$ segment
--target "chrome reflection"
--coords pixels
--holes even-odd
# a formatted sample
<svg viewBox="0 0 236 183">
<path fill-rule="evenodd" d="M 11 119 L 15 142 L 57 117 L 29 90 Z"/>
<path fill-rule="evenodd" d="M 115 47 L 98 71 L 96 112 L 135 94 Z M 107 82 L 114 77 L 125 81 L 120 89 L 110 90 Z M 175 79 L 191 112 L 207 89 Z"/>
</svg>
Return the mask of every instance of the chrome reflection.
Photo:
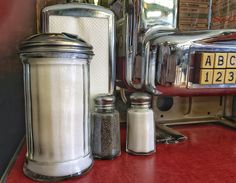
<svg viewBox="0 0 236 183">
<path fill-rule="evenodd" d="M 125 78 L 126 82 L 129 86 L 134 88 L 139 89 L 143 86 L 144 82 L 145 72 L 145 68 L 143 59 L 144 55 L 143 48 L 143 42 L 145 42 L 145 39 L 149 37 L 149 35 L 162 28 L 169 29 L 175 29 L 177 20 L 177 0 L 130 0 L 126 1 L 119 1 L 115 7 L 114 2 L 111 8 L 116 14 L 118 19 L 117 24 L 118 55 L 119 58 L 125 58 Z M 117 15 L 119 14 L 115 12 L 121 12 L 122 15 Z M 138 70 L 140 72 L 134 72 Z M 137 81 L 138 79 L 138 83 L 133 81 Z"/>
<path fill-rule="evenodd" d="M 158 85 L 167 86 L 173 86 L 185 88 L 229 88 L 236 87 L 235 84 L 223 84 L 205 85 L 195 84 L 189 81 L 189 75 L 191 56 L 197 52 L 236 52 L 236 30 L 209 30 L 203 31 L 181 32 L 175 31 L 170 29 L 165 31 L 158 31 L 154 34 L 150 34 L 149 38 L 147 38 L 143 45 L 145 58 L 144 60 L 145 64 L 145 86 L 148 91 L 157 94 L 161 94 L 158 90 Z M 155 55 L 155 57 L 151 57 L 154 53 L 153 48 L 157 48 Z"/>
</svg>

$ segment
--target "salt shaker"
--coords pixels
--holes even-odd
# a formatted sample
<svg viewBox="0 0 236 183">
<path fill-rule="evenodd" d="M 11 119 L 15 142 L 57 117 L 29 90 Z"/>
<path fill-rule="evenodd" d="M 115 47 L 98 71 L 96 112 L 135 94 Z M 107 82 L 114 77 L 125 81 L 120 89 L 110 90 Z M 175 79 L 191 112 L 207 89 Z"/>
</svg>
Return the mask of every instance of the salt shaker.
<svg viewBox="0 0 236 183">
<path fill-rule="evenodd" d="M 92 130 L 93 128 L 92 137 L 92 149 L 94 157 L 94 158 L 101 159 L 113 159 L 121 153 L 120 138 L 120 132 L 119 113 L 116 111 L 114 106 L 115 102 L 115 98 L 113 95 L 105 94 L 100 94 L 102 95 L 97 95 L 95 99 L 94 98 L 95 104 L 95 111 L 92 115 L 92 126 L 93 124 Z"/>
<path fill-rule="evenodd" d="M 129 153 L 137 155 L 147 155 L 155 152 L 156 148 L 155 147 L 155 126 L 153 112 L 151 108 L 150 110 L 150 105 L 151 97 L 149 94 L 145 93 L 133 93 L 130 97 L 131 102 L 131 106 L 128 110 L 127 115 L 127 123 L 126 144 L 126 151 Z"/>
</svg>

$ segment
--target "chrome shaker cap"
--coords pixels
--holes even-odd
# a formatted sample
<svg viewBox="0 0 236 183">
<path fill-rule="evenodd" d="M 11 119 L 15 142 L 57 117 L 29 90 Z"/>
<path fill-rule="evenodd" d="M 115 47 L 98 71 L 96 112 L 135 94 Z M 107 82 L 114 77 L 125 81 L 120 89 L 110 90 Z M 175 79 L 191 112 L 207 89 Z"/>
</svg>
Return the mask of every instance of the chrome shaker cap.
<svg viewBox="0 0 236 183">
<path fill-rule="evenodd" d="M 115 102 L 115 97 L 114 95 L 106 94 L 100 94 L 96 96 L 94 100 L 95 104 L 95 107 L 100 108 L 114 108 Z"/>
<path fill-rule="evenodd" d="M 147 93 L 138 92 L 136 93 L 131 94 L 130 98 L 131 104 L 132 105 L 150 105 L 151 101 L 151 95 L 150 95 Z"/>
<path fill-rule="evenodd" d="M 49 53 L 54 53 L 52 57 L 58 57 L 79 58 L 90 58 L 94 55 L 92 49 L 93 51 L 93 47 L 89 44 L 87 43 L 76 35 L 71 34 L 67 33 L 40 33 L 42 34 L 37 34 L 30 37 L 25 40 L 20 46 L 20 54 L 22 55 L 26 55 L 28 54 L 41 57 L 48 57 Z M 60 53 L 61 54 L 56 54 L 56 53 Z"/>
</svg>

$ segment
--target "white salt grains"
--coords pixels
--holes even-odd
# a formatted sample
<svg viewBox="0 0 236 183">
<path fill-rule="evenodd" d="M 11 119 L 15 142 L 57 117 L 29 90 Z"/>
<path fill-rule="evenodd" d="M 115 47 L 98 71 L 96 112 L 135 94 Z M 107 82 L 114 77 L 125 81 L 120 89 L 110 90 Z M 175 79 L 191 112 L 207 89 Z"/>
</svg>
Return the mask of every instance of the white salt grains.
<svg viewBox="0 0 236 183">
<path fill-rule="evenodd" d="M 145 93 L 135 93 L 130 96 L 131 103 L 131 107 L 128 111 L 127 116 L 127 124 L 126 145 L 126 150 L 128 153 L 140 155 L 146 155 L 155 152 L 155 128 L 154 117 L 152 109 L 149 108 L 150 104 L 151 96 Z"/>
</svg>

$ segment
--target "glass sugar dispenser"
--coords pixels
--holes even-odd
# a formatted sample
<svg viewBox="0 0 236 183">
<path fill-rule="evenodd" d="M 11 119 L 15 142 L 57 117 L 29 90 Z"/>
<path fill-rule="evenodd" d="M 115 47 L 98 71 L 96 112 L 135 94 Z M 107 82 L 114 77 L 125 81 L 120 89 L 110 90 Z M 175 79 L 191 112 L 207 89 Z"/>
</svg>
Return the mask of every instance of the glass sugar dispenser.
<svg viewBox="0 0 236 183">
<path fill-rule="evenodd" d="M 59 34 L 49 33 L 32 35 L 20 45 L 20 56 L 23 64 L 24 76 L 25 109 L 26 127 L 26 134 L 27 150 L 24 167 L 24 174 L 35 181 L 57 181 L 66 179 L 75 176 L 79 176 L 90 170 L 93 164 L 93 157 L 92 157 L 90 132 L 89 91 L 90 82 L 89 75 L 89 66 L 93 55 L 92 46 L 81 39 L 77 36 L 66 33 Z"/>
<path fill-rule="evenodd" d="M 155 125 L 153 111 L 154 110 L 150 109 L 151 97 L 149 94 L 145 93 L 134 93 L 130 96 L 131 106 L 128 110 L 127 115 L 127 123 L 126 144 L 126 152 L 137 155 L 148 155 L 154 153 L 156 149 L 155 144 Z"/>
<path fill-rule="evenodd" d="M 113 159 L 121 154 L 120 135 L 120 128 L 119 115 L 118 111 L 115 110 L 115 98 L 113 95 L 105 94 L 101 94 L 96 96 L 94 100 L 95 104 L 95 110 L 92 114 L 92 151 L 95 159 Z"/>
</svg>

